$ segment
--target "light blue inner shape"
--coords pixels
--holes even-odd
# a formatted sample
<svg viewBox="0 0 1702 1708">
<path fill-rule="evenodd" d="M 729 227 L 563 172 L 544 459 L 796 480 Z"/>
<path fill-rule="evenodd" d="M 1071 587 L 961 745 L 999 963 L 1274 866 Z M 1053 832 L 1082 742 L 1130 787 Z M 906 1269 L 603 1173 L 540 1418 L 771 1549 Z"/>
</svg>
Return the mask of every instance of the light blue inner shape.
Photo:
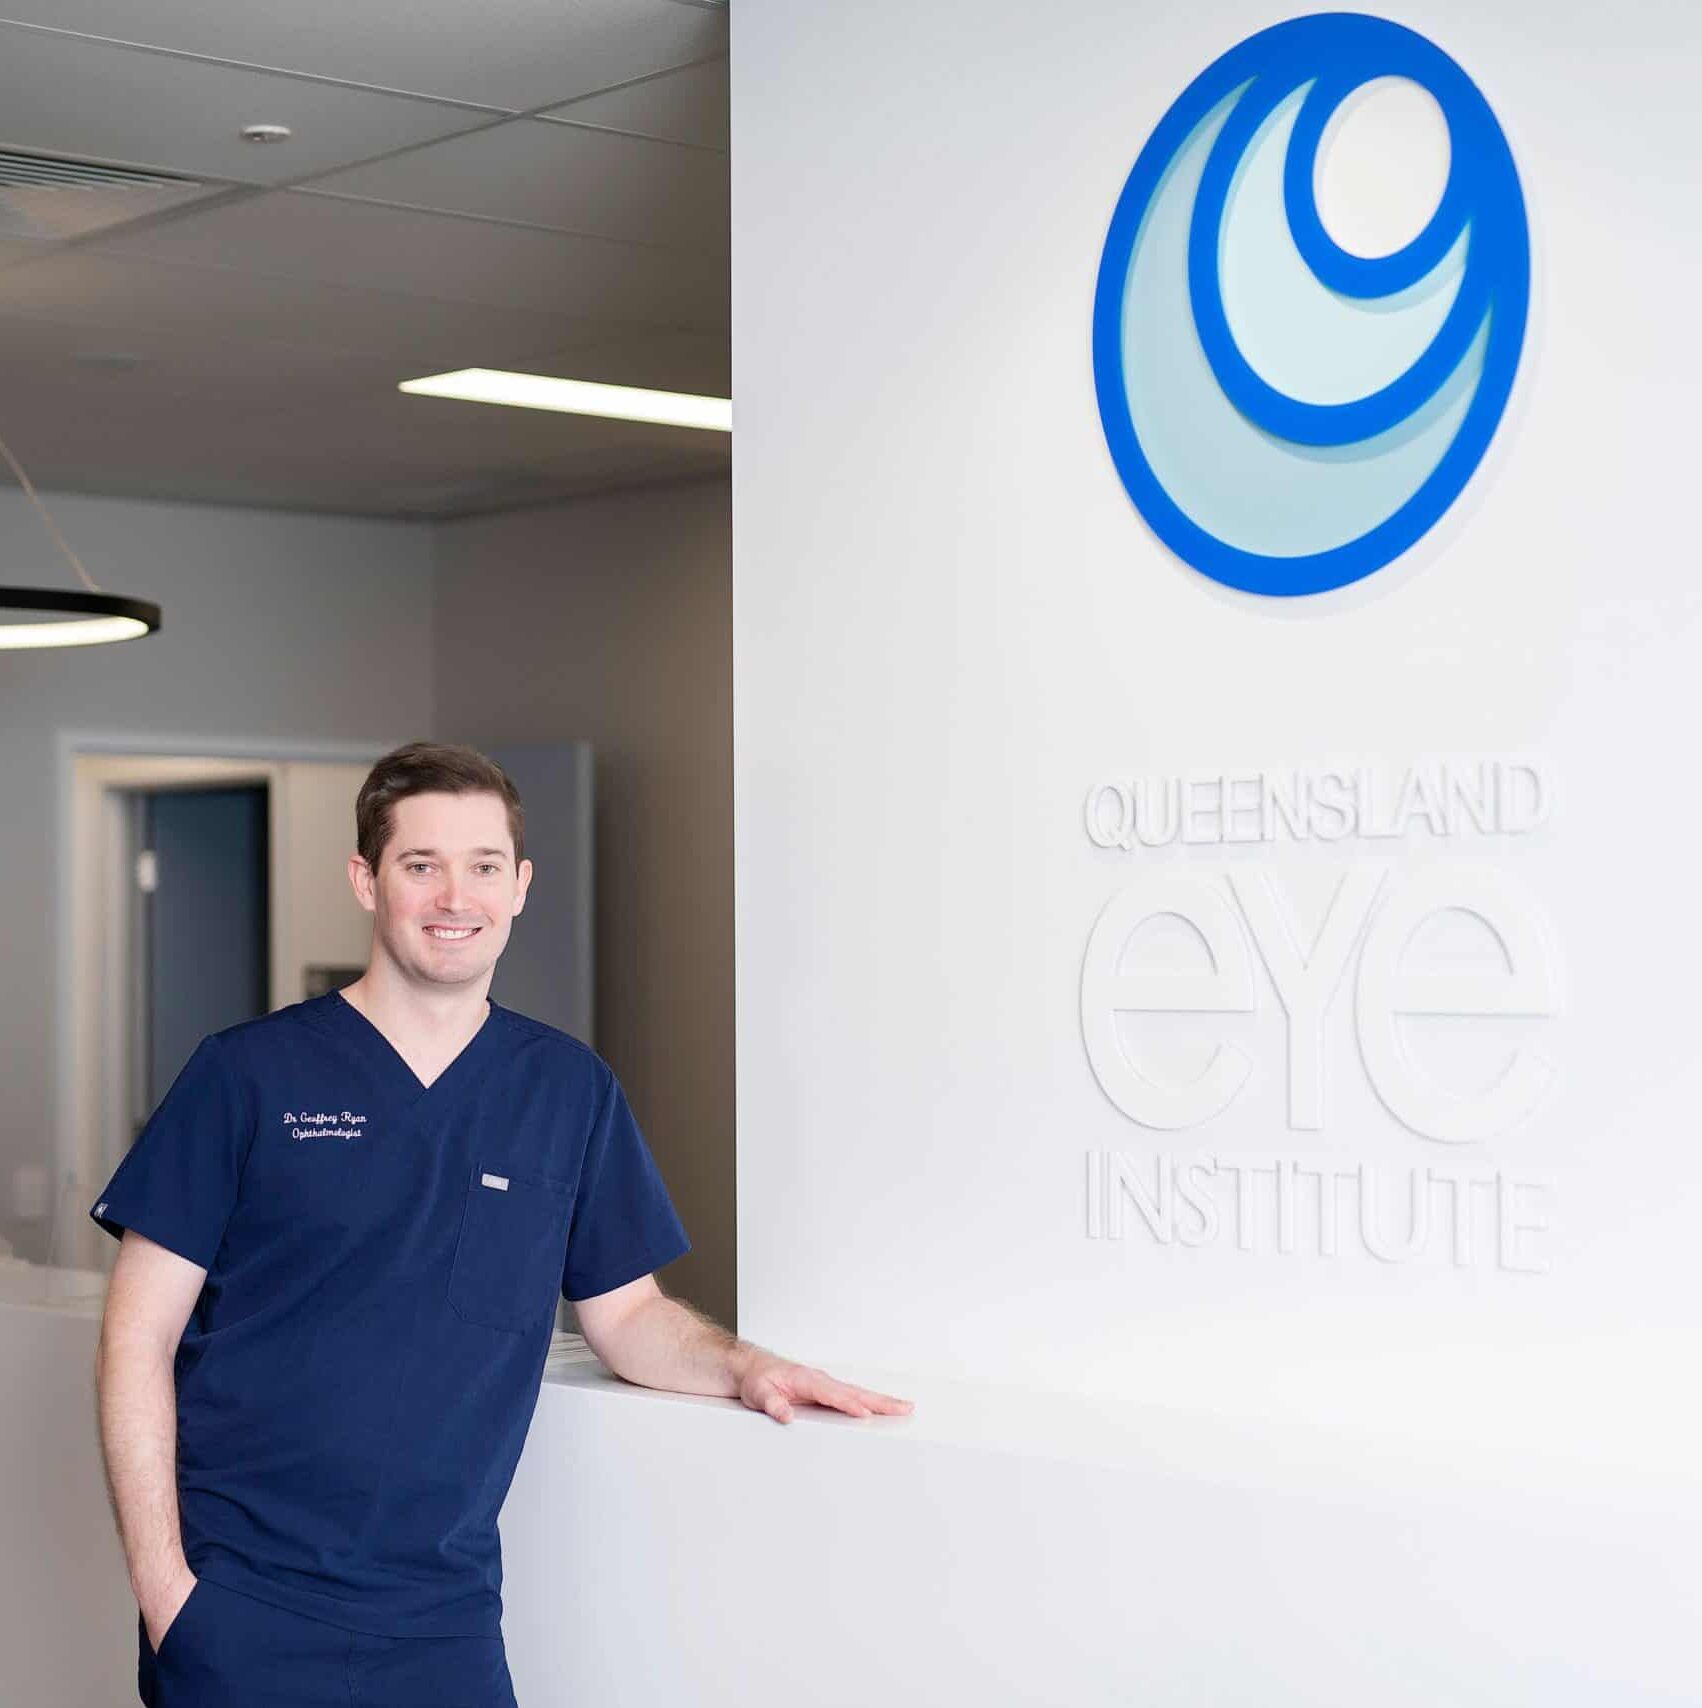
<svg viewBox="0 0 1702 1708">
<path fill-rule="evenodd" d="M 1446 453 L 1480 383 L 1488 319 L 1453 375 L 1413 419 L 1359 445 L 1309 448 L 1275 438 L 1252 425 L 1224 398 L 1199 343 L 1189 298 L 1187 256 L 1190 218 L 1207 154 L 1240 90 L 1202 119 L 1156 186 L 1134 246 L 1124 292 L 1122 325 L 1125 374 L 1132 425 L 1153 474 L 1183 514 L 1223 543 L 1247 552 L 1276 557 L 1307 556 L 1351 543 L 1387 520 L 1417 492 Z"/>
<path fill-rule="evenodd" d="M 1230 183 L 1219 249 L 1220 282 L 1226 317 L 1243 357 L 1270 386 L 1304 403 L 1331 404 L 1353 401 L 1382 389 L 1403 374 L 1433 341 L 1457 295 L 1466 253 L 1466 232 L 1431 273 L 1397 296 L 1363 301 L 1338 295 L 1321 283 L 1306 264 L 1292 238 L 1284 206 L 1283 167 L 1296 118 L 1310 84 L 1281 101 L 1256 132 Z"/>
</svg>

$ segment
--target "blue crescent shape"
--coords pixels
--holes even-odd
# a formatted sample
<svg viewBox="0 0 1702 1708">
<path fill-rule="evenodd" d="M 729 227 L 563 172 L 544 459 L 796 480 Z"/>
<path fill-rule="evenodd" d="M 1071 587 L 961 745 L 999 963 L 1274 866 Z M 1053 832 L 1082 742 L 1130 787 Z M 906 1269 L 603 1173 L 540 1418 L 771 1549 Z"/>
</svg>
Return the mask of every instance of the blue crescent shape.
<svg viewBox="0 0 1702 1708">
<path fill-rule="evenodd" d="M 1093 360 L 1098 405 L 1112 459 L 1134 503 L 1163 542 L 1187 563 L 1224 585 L 1263 595 L 1298 596 L 1345 586 L 1380 569 L 1420 538 L 1452 504 L 1482 458 L 1502 416 L 1519 362 L 1529 300 L 1529 243 L 1523 196 L 1510 150 L 1493 112 L 1465 72 L 1435 44 L 1399 24 L 1359 14 L 1337 12 L 1292 19 L 1247 38 L 1196 77 L 1159 122 L 1130 172 L 1111 219 L 1098 275 L 1093 314 Z M 1404 77 L 1432 94 L 1447 123 L 1452 158 L 1440 203 L 1422 231 L 1394 254 L 1363 258 L 1341 249 L 1325 232 L 1313 191 L 1318 146 L 1331 115 L 1356 88 L 1379 77 Z M 1298 397 L 1272 381 L 1239 341 L 1222 280 L 1227 228 L 1247 199 L 1272 185 L 1286 234 L 1288 278 L 1305 272 L 1317 315 L 1346 314 L 1399 357 L 1399 339 L 1437 319 L 1424 348 L 1360 395 L 1326 400 Z M 1257 164 L 1287 136 L 1279 178 Z M 1301 348 L 1280 352 L 1288 369 L 1307 352 Z"/>
</svg>

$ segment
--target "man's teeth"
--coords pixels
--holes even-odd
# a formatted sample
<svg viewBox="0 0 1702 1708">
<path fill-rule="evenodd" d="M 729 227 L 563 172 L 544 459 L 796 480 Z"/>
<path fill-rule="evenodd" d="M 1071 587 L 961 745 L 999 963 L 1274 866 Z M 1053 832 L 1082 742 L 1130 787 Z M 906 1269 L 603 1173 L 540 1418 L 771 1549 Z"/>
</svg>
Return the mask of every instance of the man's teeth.
<svg viewBox="0 0 1702 1708">
<path fill-rule="evenodd" d="M 426 927 L 427 932 L 437 937 L 448 939 L 458 939 L 472 936 L 477 928 L 456 928 Z"/>
</svg>

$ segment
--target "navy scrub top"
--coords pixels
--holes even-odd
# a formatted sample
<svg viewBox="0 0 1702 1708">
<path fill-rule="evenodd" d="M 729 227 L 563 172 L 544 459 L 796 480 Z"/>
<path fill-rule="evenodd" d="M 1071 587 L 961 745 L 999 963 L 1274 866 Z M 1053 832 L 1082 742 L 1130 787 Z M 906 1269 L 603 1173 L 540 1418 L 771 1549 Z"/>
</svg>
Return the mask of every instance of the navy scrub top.
<svg viewBox="0 0 1702 1708">
<path fill-rule="evenodd" d="M 176 1354 L 179 1495 L 185 1557 L 198 1577 L 349 1629 L 390 1636 L 499 1635 L 502 1571 L 497 1522 L 535 1408 L 558 1296 L 585 1300 L 648 1274 L 691 1248 L 620 1086 L 604 1061 L 566 1034 L 492 1003 L 479 1031 L 429 1088 L 354 1005 L 335 991 L 204 1038 L 89 1213 L 114 1238 L 129 1226 L 209 1272 Z"/>
</svg>

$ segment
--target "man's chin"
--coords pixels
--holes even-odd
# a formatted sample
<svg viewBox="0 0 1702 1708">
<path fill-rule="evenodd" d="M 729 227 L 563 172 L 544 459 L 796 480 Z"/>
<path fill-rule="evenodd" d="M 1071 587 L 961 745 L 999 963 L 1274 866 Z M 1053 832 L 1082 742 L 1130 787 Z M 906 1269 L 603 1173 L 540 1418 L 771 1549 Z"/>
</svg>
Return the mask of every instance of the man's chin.
<svg viewBox="0 0 1702 1708">
<path fill-rule="evenodd" d="M 434 983 L 444 985 L 461 985 L 476 982 L 490 973 L 494 964 L 494 960 L 482 960 L 476 964 L 469 962 L 450 965 L 438 965 L 424 966 L 419 969 L 422 976 Z"/>
<path fill-rule="evenodd" d="M 476 959 L 471 954 L 463 953 L 417 958 L 410 963 L 410 970 L 415 977 L 425 982 L 441 986 L 456 986 L 478 981 L 490 973 L 498 957 L 481 952 Z"/>
</svg>

